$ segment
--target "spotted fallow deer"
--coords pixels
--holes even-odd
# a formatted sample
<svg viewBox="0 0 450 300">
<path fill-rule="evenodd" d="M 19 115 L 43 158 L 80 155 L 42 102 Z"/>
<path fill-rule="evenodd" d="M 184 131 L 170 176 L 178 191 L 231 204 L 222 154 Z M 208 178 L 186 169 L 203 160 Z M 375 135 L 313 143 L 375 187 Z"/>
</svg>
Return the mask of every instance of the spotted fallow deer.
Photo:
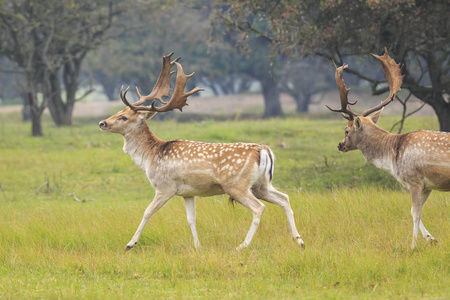
<svg viewBox="0 0 450 300">
<path fill-rule="evenodd" d="M 350 105 L 354 105 L 358 101 L 348 102 L 348 91 L 342 77 L 344 69 L 349 65 L 345 64 L 338 68 L 336 67 L 335 77 L 340 96 L 341 109 L 334 109 L 328 108 L 335 112 L 340 112 L 348 120 L 344 139 L 338 144 L 338 149 L 343 152 L 359 149 L 366 160 L 372 163 L 377 167 L 388 171 L 401 183 L 409 189 L 412 200 L 413 233 L 412 248 L 416 246 L 419 229 L 426 240 L 432 243 L 436 243 L 435 239 L 426 229 L 421 220 L 421 214 L 422 208 L 432 190 L 450 191 L 450 133 L 443 132 L 419 130 L 402 134 L 392 134 L 380 128 L 376 124 L 384 107 L 394 100 L 401 86 L 403 78 L 399 65 L 390 57 L 386 49 L 383 56 L 372 55 L 381 62 L 382 67 L 386 76 L 390 92 L 388 98 L 378 105 L 366 111 L 360 115 L 351 110 Z"/>
<path fill-rule="evenodd" d="M 172 196 L 180 196 L 184 198 L 188 222 L 192 232 L 195 249 L 200 247 L 195 224 L 195 196 L 208 196 L 228 194 L 231 198 L 249 209 L 253 215 L 252 223 L 243 243 L 236 249 L 239 250 L 249 245 L 259 225 L 265 206 L 259 199 L 281 206 L 286 214 L 292 238 L 304 248 L 304 243 L 296 228 L 293 214 L 288 196 L 276 190 L 272 185 L 274 165 L 274 155 L 268 146 L 255 143 L 207 143 L 184 140 L 176 140 L 164 141 L 155 136 L 149 128 L 146 122 L 158 112 L 164 112 L 176 109 L 181 110 L 186 105 L 187 97 L 201 90 L 197 87 L 184 94 L 187 79 L 193 75 L 185 75 L 181 65 L 177 62 L 179 58 L 171 62 L 171 54 L 164 56 L 161 73 L 151 93 L 146 96 L 141 95 L 136 87 L 139 100 L 131 105 L 126 98 L 127 89 L 123 94 L 123 86 L 120 92 L 121 99 L 128 107 L 98 124 L 102 130 L 122 134 L 124 139 L 124 152 L 130 155 L 132 159 L 146 174 L 155 191 L 155 197 L 146 210 L 137 231 L 127 245 L 126 250 L 130 249 L 137 243 L 146 224 L 152 215 L 158 211 Z M 170 90 L 170 69 L 175 63 L 177 68 L 175 88 L 170 100 L 166 103 L 162 101 L 162 97 L 168 97 Z M 150 106 L 143 106 L 144 102 L 154 100 Z M 163 106 L 155 106 L 155 100 L 162 102 Z"/>
</svg>

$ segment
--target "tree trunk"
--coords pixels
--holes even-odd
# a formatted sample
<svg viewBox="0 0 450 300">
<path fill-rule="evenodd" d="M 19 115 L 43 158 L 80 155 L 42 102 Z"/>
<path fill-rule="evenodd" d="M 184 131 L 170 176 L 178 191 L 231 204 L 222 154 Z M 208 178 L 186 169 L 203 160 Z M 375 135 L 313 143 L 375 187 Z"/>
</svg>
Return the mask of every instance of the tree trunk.
<svg viewBox="0 0 450 300">
<path fill-rule="evenodd" d="M 115 93 L 117 84 L 116 85 L 116 80 L 113 78 L 108 77 L 107 75 L 100 71 L 96 72 L 94 72 L 94 76 L 95 78 L 100 84 L 103 88 L 103 92 L 106 96 L 109 102 L 110 101 L 117 100 L 118 98 L 117 94 Z"/>
<path fill-rule="evenodd" d="M 64 104 L 61 93 L 60 81 L 58 75 L 58 70 L 48 71 L 45 80 L 46 93 L 48 101 L 48 106 L 53 120 L 57 126 L 68 126 L 72 125 L 72 117 L 74 106 L 76 99 L 76 94 L 78 87 L 78 77 L 80 70 L 82 60 L 86 54 L 83 54 L 79 57 L 75 57 L 70 61 L 64 64 L 62 77 L 66 93 L 66 101 Z"/>
<path fill-rule="evenodd" d="M 23 100 L 22 117 L 22 121 L 25 122 L 30 121 L 31 119 L 31 108 L 29 100 L 26 93 L 22 92 L 21 95 L 21 96 Z"/>
<path fill-rule="evenodd" d="M 42 130 L 41 117 L 42 113 L 36 112 L 37 113 L 33 113 L 34 108 L 33 110 L 32 108 L 31 118 L 32 126 L 32 136 L 42 136 L 43 134 Z"/>
<path fill-rule="evenodd" d="M 442 71 L 441 65 L 445 62 L 440 59 L 438 55 L 434 55 L 428 52 L 424 57 L 426 60 L 428 67 L 429 74 L 433 91 L 427 94 L 419 93 L 423 95 L 421 99 L 432 106 L 438 118 L 441 131 L 450 132 L 450 104 L 445 100 L 443 95 L 445 88 L 438 89 L 444 85 L 445 79 L 444 81 L 445 76 L 442 75 Z M 444 59 L 448 62 L 448 58 Z"/>
<path fill-rule="evenodd" d="M 26 92 L 24 92 L 24 96 L 25 100 L 24 106 L 28 106 L 29 108 L 30 116 L 32 124 L 32 136 L 42 136 L 43 134 L 41 121 L 41 117 L 43 112 L 45 108 L 45 98 L 43 103 L 39 104 L 38 98 L 37 96 L 39 88 L 39 85 L 34 75 L 36 75 L 27 72 L 25 73 L 26 85 Z"/>
<path fill-rule="evenodd" d="M 440 131 L 450 132 L 450 104 L 444 98 L 443 93 L 443 89 L 441 92 L 438 87 L 443 86 L 440 70 L 433 57 L 426 57 L 430 78 L 432 85 L 432 90 L 430 91 L 425 90 L 419 86 L 417 84 L 414 78 L 410 76 L 410 75 L 407 71 L 405 75 L 403 82 L 407 85 L 409 90 L 413 93 L 414 96 L 431 106 L 437 115 L 440 127 Z"/>
<path fill-rule="evenodd" d="M 299 113 L 304 113 L 308 112 L 308 107 L 310 103 L 311 99 L 311 94 L 307 93 L 300 93 L 294 96 L 295 95 L 293 95 L 296 102 L 296 112 Z"/>
<path fill-rule="evenodd" d="M 430 101 L 426 103 L 428 103 L 432 106 L 438 118 L 439 125 L 440 127 L 440 131 L 449 132 L 450 132 L 450 103 L 447 103 L 442 96 L 440 94 L 436 96 Z"/>
<path fill-rule="evenodd" d="M 281 103 L 280 101 L 278 85 L 276 81 L 268 74 L 267 76 L 260 80 L 264 99 L 265 109 L 263 118 L 267 118 L 281 116 L 283 115 L 281 107 Z"/>
<path fill-rule="evenodd" d="M 66 105 L 63 101 L 61 95 L 60 84 L 57 72 L 53 71 L 49 71 L 46 75 L 44 81 L 44 96 L 47 100 L 48 106 L 50 113 L 55 125 L 60 126 L 67 125 L 71 125 L 71 117 L 67 118 L 67 109 Z"/>
<path fill-rule="evenodd" d="M 76 93 L 78 89 L 78 77 L 80 68 L 81 60 L 75 58 L 70 62 L 66 63 L 64 66 L 63 75 L 63 79 L 64 85 L 66 92 L 66 109 L 65 114 L 68 121 L 68 125 L 72 125 L 72 116 L 74 107 L 76 100 Z"/>
<path fill-rule="evenodd" d="M 440 130 L 446 132 L 450 132 L 450 109 L 448 108 L 435 113 L 439 116 L 438 117 L 440 128 Z"/>
<path fill-rule="evenodd" d="M 32 136 L 42 136 L 43 134 L 41 121 L 41 117 L 45 107 L 44 104 L 41 106 L 38 105 L 37 96 L 37 88 L 38 87 L 34 86 L 33 87 L 29 86 L 33 91 L 26 92 L 26 96 L 28 101 L 28 106 L 30 111 L 30 115 L 32 124 Z M 34 81 L 28 81 L 29 83 Z"/>
</svg>

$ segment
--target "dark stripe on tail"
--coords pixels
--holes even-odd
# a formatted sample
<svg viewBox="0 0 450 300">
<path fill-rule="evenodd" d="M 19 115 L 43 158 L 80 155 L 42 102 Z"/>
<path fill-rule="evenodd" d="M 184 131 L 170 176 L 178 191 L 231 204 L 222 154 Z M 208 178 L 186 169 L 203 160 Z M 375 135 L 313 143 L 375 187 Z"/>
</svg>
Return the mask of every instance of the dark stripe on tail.
<svg viewBox="0 0 450 300">
<path fill-rule="evenodd" d="M 273 161 L 272 152 L 269 150 L 271 149 L 266 149 L 268 152 L 270 159 L 270 164 L 271 162 L 269 170 L 270 182 L 272 181 L 273 175 L 274 159 Z"/>
</svg>

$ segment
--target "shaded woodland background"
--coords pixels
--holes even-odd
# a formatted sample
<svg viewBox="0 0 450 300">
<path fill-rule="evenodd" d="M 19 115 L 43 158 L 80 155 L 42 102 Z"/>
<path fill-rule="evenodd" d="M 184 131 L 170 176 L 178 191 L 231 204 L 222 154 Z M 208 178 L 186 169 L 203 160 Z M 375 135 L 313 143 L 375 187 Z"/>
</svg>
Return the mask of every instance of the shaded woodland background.
<svg viewBox="0 0 450 300">
<path fill-rule="evenodd" d="M 138 86 L 142 92 L 149 92 L 159 74 L 162 55 L 172 52 L 181 57 L 186 73 L 197 72 L 188 84 L 206 88 L 205 95 L 214 96 L 249 93 L 262 93 L 264 100 L 264 110 L 260 116 L 265 118 L 283 116 L 280 100 L 281 93 L 289 95 L 294 100 L 297 112 L 307 112 L 312 99 L 315 95 L 335 89 L 334 74 L 330 61 L 334 60 L 337 64 L 348 63 L 350 67 L 345 77 L 347 86 L 354 88 L 350 94 L 359 89 L 364 89 L 377 96 L 387 91 L 383 72 L 375 60 L 370 58 L 369 53 L 382 54 L 386 46 L 390 55 L 403 65 L 404 79 L 400 101 L 404 107 L 403 117 L 412 112 L 407 103 L 412 98 L 418 99 L 435 111 L 441 130 L 450 132 L 450 107 L 448 91 L 450 84 L 449 3 L 445 1 L 348 1 L 230 1 L 129 1 L 107 0 L 88 1 L 50 0 L 7 0 L 0 3 L 0 92 L 1 104 L 23 104 L 23 119 L 31 121 L 32 134 L 37 137 L 43 134 L 41 119 L 44 109 L 48 109 L 56 126 L 71 126 L 74 108 L 79 101 L 96 93 L 96 101 L 117 100 L 121 85 Z"/>
</svg>

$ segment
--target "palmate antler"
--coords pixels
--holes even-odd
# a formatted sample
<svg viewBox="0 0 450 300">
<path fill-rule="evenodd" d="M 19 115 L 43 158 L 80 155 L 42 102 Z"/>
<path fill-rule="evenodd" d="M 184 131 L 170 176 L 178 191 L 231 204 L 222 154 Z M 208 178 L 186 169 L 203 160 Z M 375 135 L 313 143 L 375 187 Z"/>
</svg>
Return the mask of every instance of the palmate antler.
<svg viewBox="0 0 450 300">
<path fill-rule="evenodd" d="M 404 76 L 401 73 L 400 64 L 397 64 L 394 59 L 389 56 L 386 47 L 385 52 L 383 56 L 380 56 L 372 54 L 371 55 L 380 61 L 387 80 L 390 92 L 389 97 L 377 106 L 365 111 L 365 112 L 361 115 L 365 117 L 389 104 L 389 103 L 395 99 L 396 94 L 400 91 L 402 82 Z"/>
<path fill-rule="evenodd" d="M 343 78 L 343 72 L 348 66 L 349 65 L 345 64 L 338 68 L 333 60 L 333 64 L 336 70 L 335 75 L 336 82 L 339 92 L 340 97 L 341 107 L 340 109 L 333 109 L 326 105 L 327 108 L 334 112 L 341 112 L 344 118 L 348 119 L 349 120 L 353 120 L 355 116 L 357 116 L 358 115 L 351 111 L 350 106 L 356 104 L 358 100 L 356 100 L 353 102 L 349 102 L 348 99 L 348 94 L 350 90 L 346 88 Z"/>
<path fill-rule="evenodd" d="M 380 61 L 387 80 L 390 92 L 388 98 L 378 105 L 362 113 L 361 116 L 365 117 L 381 109 L 394 100 L 396 95 L 400 89 L 402 83 L 403 77 L 401 74 L 400 64 L 398 64 L 389 56 L 386 48 L 383 56 L 380 56 L 372 54 L 371 55 Z M 336 71 L 335 75 L 340 97 L 341 105 L 341 109 L 332 109 L 328 106 L 325 106 L 332 111 L 343 113 L 345 119 L 352 120 L 359 115 L 350 110 L 350 105 L 356 104 L 357 100 L 354 102 L 348 102 L 348 93 L 350 89 L 346 88 L 342 75 L 344 69 L 349 66 L 345 64 L 338 68 L 336 66 L 333 61 Z M 344 113 L 349 115 L 345 117 Z"/>
<path fill-rule="evenodd" d="M 124 104 L 128 106 L 135 111 L 150 111 L 163 112 L 170 111 L 174 109 L 178 109 L 181 111 L 184 106 L 188 105 L 186 102 L 189 96 L 199 91 L 203 91 L 203 89 L 196 87 L 187 93 L 183 93 L 188 79 L 194 75 L 194 73 L 188 75 L 184 74 L 181 64 L 178 63 L 179 57 L 171 62 L 171 57 L 173 53 L 170 54 L 163 57 L 163 65 L 157 81 L 151 93 L 145 96 L 141 95 L 137 87 L 136 86 L 136 91 L 140 99 L 131 105 L 126 98 L 126 94 L 129 90 L 129 86 L 123 93 L 123 85 L 120 92 L 120 96 Z M 170 77 L 174 72 L 169 71 L 175 63 L 177 67 L 177 74 L 174 92 L 171 98 L 168 102 L 164 102 L 161 98 L 169 96 L 170 90 Z M 165 105 L 161 107 L 155 107 L 155 99 Z M 152 104 L 149 106 L 142 106 L 145 102 L 153 100 Z"/>
</svg>

